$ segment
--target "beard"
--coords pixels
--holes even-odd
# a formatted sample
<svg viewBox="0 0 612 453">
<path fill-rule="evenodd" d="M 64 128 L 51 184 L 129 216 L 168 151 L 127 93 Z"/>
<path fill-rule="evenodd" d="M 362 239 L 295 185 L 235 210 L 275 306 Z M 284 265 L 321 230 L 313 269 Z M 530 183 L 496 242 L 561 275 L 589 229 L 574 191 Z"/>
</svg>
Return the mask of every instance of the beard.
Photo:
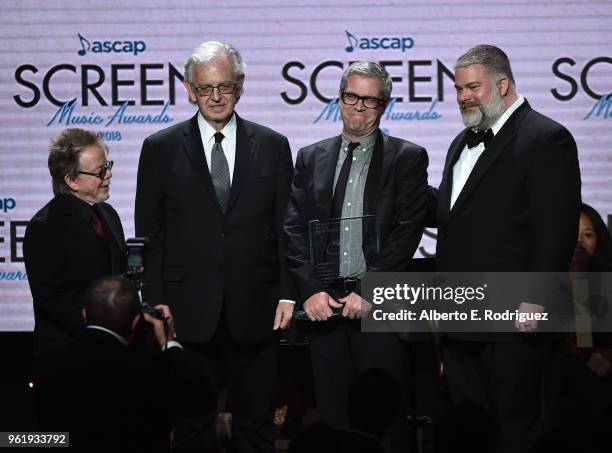
<svg viewBox="0 0 612 453">
<path fill-rule="evenodd" d="M 490 128 L 501 116 L 505 110 L 504 100 L 498 90 L 494 89 L 491 94 L 491 100 L 486 104 L 476 104 L 477 110 L 472 113 L 465 111 L 460 105 L 460 110 L 463 122 L 466 127 L 480 131 L 484 131 Z"/>
</svg>

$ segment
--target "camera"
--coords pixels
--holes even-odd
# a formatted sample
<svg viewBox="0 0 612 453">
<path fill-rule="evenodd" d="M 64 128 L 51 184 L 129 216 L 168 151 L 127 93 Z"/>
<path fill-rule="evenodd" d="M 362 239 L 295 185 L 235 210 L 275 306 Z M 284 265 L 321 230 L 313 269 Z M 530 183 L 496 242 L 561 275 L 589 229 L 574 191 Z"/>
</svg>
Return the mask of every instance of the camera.
<svg viewBox="0 0 612 453">
<path fill-rule="evenodd" d="M 139 237 L 127 239 L 126 243 L 127 257 L 125 276 L 132 284 L 138 290 L 139 294 L 143 286 L 144 266 L 144 252 L 148 242 L 148 238 Z M 158 319 L 162 320 L 164 318 L 162 311 L 155 308 L 143 301 L 141 296 L 140 304 L 142 313 L 146 313 Z"/>
</svg>

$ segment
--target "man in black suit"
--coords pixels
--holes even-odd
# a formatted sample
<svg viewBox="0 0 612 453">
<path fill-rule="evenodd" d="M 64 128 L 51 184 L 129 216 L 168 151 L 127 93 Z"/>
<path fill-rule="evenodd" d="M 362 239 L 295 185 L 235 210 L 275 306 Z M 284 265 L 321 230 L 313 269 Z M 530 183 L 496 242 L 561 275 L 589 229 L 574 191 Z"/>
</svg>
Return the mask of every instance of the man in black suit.
<svg viewBox="0 0 612 453">
<path fill-rule="evenodd" d="M 81 311 L 84 303 L 78 294 L 99 277 L 122 273 L 124 266 L 124 254 L 125 246 L 123 229 L 117 213 L 106 201 L 109 197 L 112 162 L 107 160 L 107 147 L 95 133 L 79 129 L 66 129 L 51 143 L 48 164 L 52 179 L 54 198 L 33 217 L 26 230 L 23 247 L 26 270 L 33 298 L 35 322 L 34 336 L 37 356 L 42 355 L 48 348 L 61 347 L 75 337 L 83 326 Z"/>
<path fill-rule="evenodd" d="M 342 134 L 303 148 L 298 153 L 291 195 L 285 218 L 285 231 L 288 238 L 288 265 L 296 280 L 299 304 L 311 321 L 324 321 L 310 344 L 317 407 L 323 421 L 339 429 L 348 428 L 348 422 L 345 410 L 348 391 L 355 377 L 370 368 L 380 367 L 406 383 L 406 344 L 394 333 L 361 333 L 359 320 L 368 310 L 369 306 L 359 295 L 358 280 L 365 272 L 406 271 L 419 242 L 423 228 L 428 157 L 425 149 L 407 141 L 382 134 L 378 126 L 391 95 L 392 81 L 385 69 L 375 62 L 355 62 L 344 72 L 340 85 L 340 109 L 343 122 Z M 330 225 L 332 230 L 340 230 L 335 237 L 310 243 L 309 221 L 372 216 L 372 220 L 345 221 Z M 314 268 L 323 263 L 334 265 L 337 278 L 331 282 Z M 332 317 L 334 308 L 339 316 Z"/>
<path fill-rule="evenodd" d="M 82 312 L 86 327 L 74 341 L 60 351 L 48 357 L 47 374 L 41 384 L 40 393 L 47 415 L 45 429 L 69 431 L 71 448 L 75 451 L 102 452 L 169 452 L 170 417 L 179 409 L 206 401 L 211 405 L 210 397 L 200 390 L 194 391 L 193 379 L 186 370 L 190 365 L 176 337 L 172 315 L 168 307 L 161 305 L 156 306 L 163 316 L 163 320 L 141 312 L 137 291 L 126 278 L 115 276 L 98 279 L 84 294 L 85 306 Z M 147 348 L 136 342 L 142 318 L 152 326 L 152 331 L 161 351 Z"/>
<path fill-rule="evenodd" d="M 272 330 L 287 327 L 293 307 L 284 261 L 286 249 L 280 232 L 292 177 L 292 158 L 287 138 L 263 126 L 242 119 L 233 110 L 243 91 L 245 65 L 239 52 L 228 44 L 212 41 L 202 44 L 193 51 L 185 66 L 185 84 L 190 102 L 198 106 L 198 112 L 191 119 L 154 134 L 144 141 L 139 164 L 135 214 L 136 233 L 150 239 L 146 265 L 147 301 L 152 304 L 167 303 L 173 311 L 181 340 L 187 350 L 199 354 L 203 371 L 209 374 L 218 392 L 223 384 L 229 385 L 234 448 L 242 452 L 274 452 L 273 403 L 278 338 Z M 214 414 L 205 419 L 179 419 L 175 433 L 176 448 L 196 448 L 214 427 Z"/>
<path fill-rule="evenodd" d="M 455 84 L 459 106 L 466 129 L 459 134 L 450 145 L 438 194 L 437 215 L 438 219 L 437 270 L 444 271 L 563 272 L 568 270 L 576 241 L 580 206 L 580 178 L 576 144 L 570 133 L 561 125 L 531 109 L 528 101 L 517 93 L 508 57 L 499 47 L 480 45 L 471 49 L 457 60 L 455 67 Z M 501 424 L 504 440 L 501 452 L 529 451 L 543 430 L 550 425 L 554 410 L 555 374 L 560 359 L 552 337 L 543 334 L 535 335 L 537 320 L 514 324 L 518 332 L 501 334 L 449 334 L 443 351 L 451 397 L 456 401 L 470 399 L 479 403 L 496 416 Z M 522 312 L 550 311 L 544 301 L 534 296 L 534 300 L 517 300 L 515 308 Z"/>
</svg>

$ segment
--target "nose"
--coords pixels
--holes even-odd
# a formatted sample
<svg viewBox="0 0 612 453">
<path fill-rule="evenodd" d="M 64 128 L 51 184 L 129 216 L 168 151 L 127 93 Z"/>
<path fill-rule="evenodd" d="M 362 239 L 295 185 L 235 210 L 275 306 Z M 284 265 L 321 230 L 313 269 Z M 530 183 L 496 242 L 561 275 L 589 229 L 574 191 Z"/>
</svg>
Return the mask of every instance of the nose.
<svg viewBox="0 0 612 453">
<path fill-rule="evenodd" d="M 465 102 L 471 98 L 471 95 L 470 90 L 464 89 L 462 90 L 457 92 L 457 99 L 459 103 Z"/>
<path fill-rule="evenodd" d="M 106 181 L 106 179 L 110 180 L 112 177 L 112 171 L 110 168 L 106 173 L 104 178 Z"/>
<path fill-rule="evenodd" d="M 210 97 L 213 101 L 218 102 L 221 98 L 221 94 L 219 90 L 219 87 L 213 87 L 212 90 Z"/>
<path fill-rule="evenodd" d="M 364 104 L 364 100 L 360 98 L 356 104 L 354 104 L 354 109 L 356 109 L 358 111 L 364 111 L 366 108 Z"/>
</svg>

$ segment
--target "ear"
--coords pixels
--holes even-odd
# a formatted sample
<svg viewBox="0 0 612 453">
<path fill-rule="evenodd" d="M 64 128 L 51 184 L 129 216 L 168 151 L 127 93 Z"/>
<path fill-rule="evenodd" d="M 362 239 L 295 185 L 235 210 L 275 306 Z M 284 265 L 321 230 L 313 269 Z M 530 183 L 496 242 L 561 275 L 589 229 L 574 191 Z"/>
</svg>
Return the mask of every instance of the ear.
<svg viewBox="0 0 612 453">
<path fill-rule="evenodd" d="M 79 188 L 79 186 L 75 179 L 73 179 L 67 174 L 66 176 L 65 174 L 64 180 L 65 182 L 72 191 L 77 192 Z"/>
<path fill-rule="evenodd" d="M 235 96 L 237 101 L 239 100 L 243 92 L 243 88 L 245 77 L 244 75 L 243 75 L 239 77 L 237 83 L 236 92 Z"/>
<path fill-rule="evenodd" d="M 141 318 L 141 314 L 137 314 L 133 319 L 130 328 L 129 332 L 125 335 L 123 335 L 123 337 L 127 342 L 128 344 L 132 344 L 132 343 L 134 339 L 137 326 Z"/>
<path fill-rule="evenodd" d="M 509 85 L 509 81 L 507 78 L 503 78 L 498 81 L 498 88 L 500 93 L 502 97 L 504 97 L 508 94 L 510 83 Z"/>
<path fill-rule="evenodd" d="M 131 332 L 134 333 L 139 322 L 141 318 L 141 314 L 139 312 L 134 318 L 132 321 L 131 328 Z"/>
<path fill-rule="evenodd" d="M 189 102 L 192 104 L 196 104 L 197 102 L 197 97 L 190 83 L 186 80 L 184 80 L 184 85 L 186 90 L 187 90 Z"/>
<path fill-rule="evenodd" d="M 382 105 L 382 112 L 384 113 L 386 110 L 391 100 L 391 98 L 390 98 L 383 104 Z"/>
</svg>

